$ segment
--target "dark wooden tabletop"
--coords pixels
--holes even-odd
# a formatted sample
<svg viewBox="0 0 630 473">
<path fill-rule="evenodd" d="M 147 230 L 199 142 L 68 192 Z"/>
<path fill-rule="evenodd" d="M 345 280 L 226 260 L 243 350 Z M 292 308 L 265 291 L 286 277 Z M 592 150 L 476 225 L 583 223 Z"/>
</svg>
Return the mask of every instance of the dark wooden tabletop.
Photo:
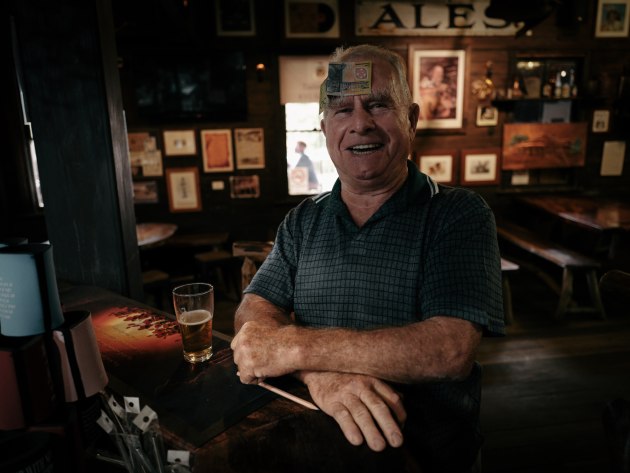
<svg viewBox="0 0 630 473">
<path fill-rule="evenodd" d="M 540 209 L 557 216 L 567 221 L 602 231 L 617 230 L 630 230 L 630 202 L 589 196 L 543 195 L 518 197 L 519 201 Z"/>
<path fill-rule="evenodd" d="M 229 347 L 229 336 L 215 332 L 215 354 L 210 363 L 202 367 L 193 367 L 184 361 L 181 352 L 181 341 L 173 316 L 100 288 L 62 284 L 60 291 L 64 310 L 90 310 L 99 347 L 110 381 L 107 390 L 121 396 L 139 396 L 141 404 L 147 404 L 159 414 L 160 427 L 169 448 L 188 450 L 192 455 L 194 472 L 232 473 L 237 472 L 325 472 L 330 473 L 354 471 L 369 472 L 421 472 L 411 454 L 413 447 L 389 448 L 377 454 L 364 445 L 355 448 L 345 438 L 334 420 L 323 412 L 310 409 L 257 387 L 240 385 Z M 305 387 L 289 377 L 288 384 L 275 380 L 268 381 L 304 399 L 311 400 Z M 262 394 L 251 393 L 258 389 Z"/>
</svg>

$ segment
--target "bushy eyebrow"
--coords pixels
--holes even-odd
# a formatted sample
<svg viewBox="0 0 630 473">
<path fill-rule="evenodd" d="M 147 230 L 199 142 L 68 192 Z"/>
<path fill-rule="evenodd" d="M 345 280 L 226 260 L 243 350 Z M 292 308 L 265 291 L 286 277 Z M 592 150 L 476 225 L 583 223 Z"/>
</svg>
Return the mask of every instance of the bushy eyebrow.
<svg viewBox="0 0 630 473">
<path fill-rule="evenodd" d="M 377 92 L 365 95 L 365 100 L 363 100 L 364 103 L 381 102 L 394 105 L 395 101 L 391 94 L 387 91 L 377 91 Z M 348 99 L 352 100 L 355 96 L 328 96 L 328 105 L 329 109 L 334 109 L 343 108 L 345 104 Z"/>
</svg>

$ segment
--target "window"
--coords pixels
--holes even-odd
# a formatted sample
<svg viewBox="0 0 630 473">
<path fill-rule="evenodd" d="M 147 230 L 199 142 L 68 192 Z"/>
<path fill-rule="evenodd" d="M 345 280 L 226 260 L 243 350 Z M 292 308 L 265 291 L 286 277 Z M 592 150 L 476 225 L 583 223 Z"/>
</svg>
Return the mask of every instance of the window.
<svg viewBox="0 0 630 473">
<path fill-rule="evenodd" d="M 324 135 L 321 131 L 319 115 L 319 103 L 285 103 L 288 188 L 289 195 L 303 195 L 316 194 L 331 190 L 338 176 L 335 168 L 327 152 Z"/>
</svg>

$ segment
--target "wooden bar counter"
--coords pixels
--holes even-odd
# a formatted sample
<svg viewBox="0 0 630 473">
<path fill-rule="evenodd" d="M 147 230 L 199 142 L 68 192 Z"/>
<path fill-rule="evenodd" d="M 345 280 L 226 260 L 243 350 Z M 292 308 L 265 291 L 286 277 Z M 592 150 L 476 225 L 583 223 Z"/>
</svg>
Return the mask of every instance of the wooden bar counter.
<svg viewBox="0 0 630 473">
<path fill-rule="evenodd" d="M 64 310 L 90 310 L 101 355 L 110 380 L 107 391 L 116 396 L 139 396 L 141 405 L 147 405 L 157 412 L 163 436 L 169 448 L 191 451 L 194 472 L 328 472 L 420 472 L 406 447 L 375 453 L 366 446 L 355 447 L 349 444 L 334 420 L 321 411 L 315 411 L 276 395 L 260 387 L 241 384 L 237 377 L 228 337 L 215 331 L 213 342 L 213 359 L 201 365 L 192 365 L 183 360 L 179 331 L 172 315 L 96 287 L 59 285 Z M 267 381 L 304 399 L 310 400 L 307 390 L 291 378 Z"/>
</svg>

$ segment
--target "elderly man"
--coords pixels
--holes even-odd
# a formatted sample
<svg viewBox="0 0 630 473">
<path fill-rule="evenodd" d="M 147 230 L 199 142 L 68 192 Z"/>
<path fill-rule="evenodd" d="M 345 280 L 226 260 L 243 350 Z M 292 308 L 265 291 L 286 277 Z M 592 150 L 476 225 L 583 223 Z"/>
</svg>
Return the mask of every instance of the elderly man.
<svg viewBox="0 0 630 473">
<path fill-rule="evenodd" d="M 420 108 L 411 101 L 404 62 L 396 53 L 369 44 L 347 49 L 339 48 L 332 57 L 330 76 L 349 78 L 353 69 L 358 77 L 331 92 L 330 83 L 326 85 L 321 126 L 339 178 L 332 191 L 303 201 L 287 215 L 279 227 L 274 248 L 251 282 L 235 317 L 236 334 L 232 346 L 242 383 L 256 383 L 269 377 L 291 374 L 305 383 L 315 403 L 338 423 L 348 441 L 356 446 L 364 442 L 374 451 L 405 445 L 415 454 L 424 471 L 472 471 L 482 441 L 478 426 L 481 373 L 474 357 L 482 336 L 504 334 L 500 265 L 494 217 L 486 202 L 469 190 L 438 186 L 409 160 Z"/>
</svg>

